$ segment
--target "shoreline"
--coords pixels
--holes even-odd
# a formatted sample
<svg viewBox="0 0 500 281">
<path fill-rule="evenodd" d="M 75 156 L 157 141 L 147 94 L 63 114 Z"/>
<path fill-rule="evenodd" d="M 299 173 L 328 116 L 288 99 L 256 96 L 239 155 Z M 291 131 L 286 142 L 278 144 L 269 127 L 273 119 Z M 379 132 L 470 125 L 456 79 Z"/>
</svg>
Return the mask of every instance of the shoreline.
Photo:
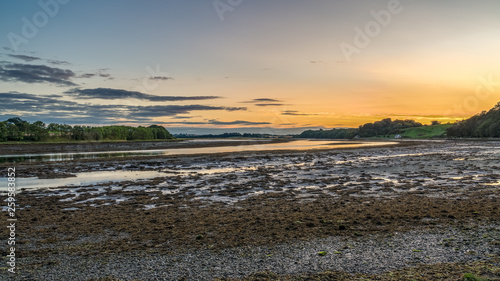
<svg viewBox="0 0 500 281">
<path fill-rule="evenodd" d="M 25 154 L 58 153 L 98 152 L 110 151 L 108 152 L 134 150 L 148 150 L 165 149 L 188 148 L 215 147 L 276 143 L 284 143 L 299 140 L 324 141 L 332 141 L 343 142 L 347 144 L 375 142 L 397 142 L 401 145 L 421 144 L 427 142 L 498 142 L 500 139 L 358 139 L 354 140 L 338 139 L 317 139 L 301 138 L 255 139 L 211 139 L 197 138 L 199 139 L 158 141 L 118 141 L 86 142 L 37 143 L 35 142 L 27 143 L 0 143 L 0 156 L 5 155 L 19 156 Z M 196 140 L 190 144 L 189 140 Z"/>
<path fill-rule="evenodd" d="M 278 143 L 290 141 L 283 139 L 249 139 L 247 140 L 233 140 L 227 141 L 198 143 L 200 142 L 190 143 L 185 140 L 175 141 L 177 140 L 163 141 L 135 141 L 131 142 L 127 141 L 119 142 L 90 142 L 68 143 L 37 143 L 15 144 L 0 144 L 0 155 L 14 155 L 48 153 L 65 153 L 88 152 L 96 152 L 109 151 L 109 152 L 125 150 L 138 150 L 188 148 L 208 147 L 227 146 L 234 146 L 254 144 Z"/>
<path fill-rule="evenodd" d="M 246 157 L 272 155 L 284 155 L 288 154 L 295 155 L 307 153 L 318 153 L 332 151 L 342 152 L 361 149 L 366 150 L 389 149 L 399 147 L 408 147 L 422 145 L 420 142 L 397 142 L 393 144 L 381 146 L 378 145 L 357 147 L 320 148 L 304 150 L 291 150 L 283 149 L 255 151 L 219 152 L 208 153 L 186 154 L 135 156 L 109 157 L 93 159 L 79 159 L 59 161 L 35 161 L 31 162 L 27 161 L 17 162 L 6 162 L 0 163 L 0 169 L 10 167 L 14 165 L 24 170 L 23 177 L 31 177 L 35 176 L 44 179 L 57 178 L 74 177 L 73 173 L 85 172 L 89 168 L 85 166 L 95 163 L 107 165 L 109 163 L 116 163 L 133 162 L 142 165 L 141 170 L 146 172 L 153 169 L 147 168 L 149 162 L 174 161 L 187 162 L 191 159 L 198 161 L 197 159 L 203 159 L 208 158 L 212 159 L 228 157 Z M 294 140 L 276 140 L 271 142 L 262 141 L 237 143 L 230 142 L 212 143 L 206 145 L 197 143 L 193 144 L 192 148 L 205 147 L 221 147 L 234 146 L 236 147 L 246 145 L 274 143 L 286 143 Z M 58 172 L 51 172 L 56 169 Z M 374 143 L 380 141 L 370 141 Z M 180 148 L 189 148 L 185 146 Z"/>
<path fill-rule="evenodd" d="M 273 151 L 160 157 L 62 162 L 15 164 L 19 171 L 55 177 L 78 171 L 126 170 L 131 172 L 145 170 L 179 172 L 157 178 L 23 191 L 18 198 L 19 248 L 16 252 L 22 278 L 60 280 L 68 276 L 75 280 L 148 280 L 154 278 L 161 280 L 202 280 L 238 278 L 258 280 L 255 276 L 267 276 L 268 280 L 290 280 L 287 275 L 329 276 L 328 269 L 337 272 L 333 276 L 365 277 L 383 275 L 380 280 L 391 280 L 386 274 L 419 266 L 435 268 L 433 272 L 451 268 L 464 275 L 463 268 L 472 268 L 477 275 L 498 278 L 500 269 L 493 256 L 500 252 L 500 210 L 498 206 L 499 191 L 495 184 L 500 178 L 497 172 L 497 146 L 493 143 L 419 142 L 385 147 L 308 151 Z M 93 268 L 100 268 L 89 276 L 83 273 Z M 486 272 L 479 271 L 486 266 L 492 270 Z M 0 233 L 6 237 L 8 229 L 3 229 Z M 327 251 L 327 256 L 317 255 L 321 251 Z M 73 276 L 70 268 L 79 268 Z M 105 279 L 107 275 L 118 279 Z"/>
</svg>

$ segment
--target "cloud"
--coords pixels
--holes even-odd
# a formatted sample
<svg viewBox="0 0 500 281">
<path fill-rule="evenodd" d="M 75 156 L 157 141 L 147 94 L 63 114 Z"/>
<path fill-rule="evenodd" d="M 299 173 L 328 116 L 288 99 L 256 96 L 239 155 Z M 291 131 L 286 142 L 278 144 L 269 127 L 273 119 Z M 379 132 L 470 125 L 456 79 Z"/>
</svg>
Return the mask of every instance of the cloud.
<svg viewBox="0 0 500 281">
<path fill-rule="evenodd" d="M 3 115 L 20 116 L 24 119 L 31 117 L 32 121 L 40 120 L 47 123 L 54 122 L 61 122 L 75 124 L 105 124 L 114 122 L 124 115 L 126 115 L 126 111 L 111 107 L 112 106 L 78 104 L 74 102 L 62 100 L 60 96 L 39 96 L 14 92 L 9 93 L 0 93 L 0 111 Z"/>
<path fill-rule="evenodd" d="M 105 70 L 99 70 L 94 73 L 85 73 L 77 76 L 76 78 L 85 78 L 87 79 L 95 77 L 99 77 L 106 78 L 109 80 L 113 80 L 115 78 L 110 75 L 112 74 L 104 73 Z"/>
<path fill-rule="evenodd" d="M 39 60 L 42 58 L 30 56 L 24 55 L 18 55 L 12 54 L 8 54 L 8 56 L 25 61 L 26 62 L 30 62 L 35 60 Z"/>
<path fill-rule="evenodd" d="M 187 121 L 183 122 L 157 122 L 157 124 L 172 125 L 206 125 L 209 123 L 205 122 L 198 122 Z"/>
<path fill-rule="evenodd" d="M 124 122 L 119 120 L 115 118 L 102 117 L 98 118 L 89 116 L 55 116 L 51 114 L 41 114 L 35 115 L 23 114 L 22 116 L 10 114 L 0 114 L 0 120 L 6 120 L 12 117 L 19 117 L 30 122 L 41 121 L 47 124 L 54 123 L 76 125 L 89 124 L 96 125 L 108 125 L 128 123 L 135 123 L 130 121 Z"/>
<path fill-rule="evenodd" d="M 43 121 L 60 119 L 67 123 L 80 124 L 108 124 L 132 122 L 137 123 L 141 123 L 152 122 L 153 118 L 162 117 L 174 117 L 181 114 L 188 114 L 192 111 L 211 111 L 222 110 L 227 111 L 246 110 L 246 107 L 222 107 L 202 105 L 169 105 L 147 106 L 137 106 L 109 104 L 105 105 L 99 104 L 84 104 L 73 101 L 64 100 L 62 95 L 52 95 L 44 96 L 15 92 L 8 92 L 6 93 L 0 93 L 0 112 L 5 115 L 19 115 Z"/>
<path fill-rule="evenodd" d="M 252 101 L 257 102 L 280 102 L 280 100 L 265 98 L 258 98 L 260 99 L 255 99 Z"/>
<path fill-rule="evenodd" d="M 111 74 L 99 72 L 100 73 L 97 73 L 98 76 L 104 78 L 108 78 L 108 80 L 112 80 L 115 78 L 111 76 Z"/>
<path fill-rule="evenodd" d="M 89 89 L 82 89 L 76 88 L 65 92 L 65 93 L 80 99 L 104 99 L 108 100 L 127 99 L 131 98 L 150 101 L 156 102 L 173 101 L 203 100 L 216 99 L 221 97 L 215 96 L 161 96 L 146 94 L 140 92 L 123 90 L 121 89 L 101 88 Z"/>
<path fill-rule="evenodd" d="M 157 105 L 155 106 L 142 106 L 130 107 L 131 112 L 130 115 L 132 117 L 148 117 L 148 118 L 169 116 L 173 116 L 181 114 L 186 114 L 192 111 L 206 111 L 223 110 L 227 111 L 246 110 L 246 108 L 242 107 L 221 107 L 202 105 Z"/>
<path fill-rule="evenodd" d="M 282 106 L 286 104 L 280 103 L 265 103 L 263 104 L 255 104 L 253 105 L 263 107 L 270 106 Z"/>
<path fill-rule="evenodd" d="M 214 120 L 209 120 L 208 123 L 214 125 L 240 125 L 244 126 L 255 125 L 269 125 L 273 123 L 267 122 L 256 122 L 239 120 L 226 122 L 222 121 Z"/>
<path fill-rule="evenodd" d="M 8 56 L 12 58 L 13 58 L 25 61 L 25 62 L 29 62 L 39 60 L 45 61 L 51 64 L 56 65 L 69 65 L 70 63 L 66 61 L 50 59 L 43 59 L 39 57 L 25 55 L 13 54 L 5 54 Z M 7 47 L 4 47 L 2 48 L 8 51 L 12 51 L 11 49 Z"/>
<path fill-rule="evenodd" d="M 280 100 L 267 98 L 257 98 L 259 99 L 255 99 L 248 101 L 241 102 L 244 103 L 261 103 L 270 102 L 274 103 L 281 102 Z"/>
<path fill-rule="evenodd" d="M 10 92 L 6 93 L 0 93 L 0 109 L 6 110 L 9 109 L 14 109 L 19 110 L 20 105 L 22 110 L 24 107 L 28 107 L 32 105 L 36 105 L 40 104 L 47 105 L 62 102 L 58 98 L 62 97 L 58 95 L 43 96 L 45 97 L 30 94 L 15 92 Z"/>
<path fill-rule="evenodd" d="M 218 125 L 222 126 L 231 125 L 246 126 L 265 125 L 269 125 L 273 123 L 267 122 L 256 122 L 239 120 L 231 121 L 223 122 L 225 121 L 220 121 L 213 119 L 214 120 L 200 121 L 195 122 L 193 121 L 183 121 L 165 122 L 161 122 L 161 124 L 174 125 Z"/>
<path fill-rule="evenodd" d="M 49 59 L 45 61 L 47 61 L 48 62 L 55 65 L 70 65 L 70 63 L 66 61 L 57 60 L 53 60 Z"/>
<path fill-rule="evenodd" d="M 268 98 L 258 98 L 248 101 L 240 102 L 243 103 L 251 103 L 255 105 L 256 106 L 264 107 L 269 106 L 280 106 L 287 105 L 281 102 L 283 101 L 280 100 Z"/>
<path fill-rule="evenodd" d="M 80 114 L 94 116 L 105 115 L 112 116 L 116 116 L 120 109 L 110 105 L 94 105 L 82 104 L 75 102 L 63 100 L 61 95 L 40 96 L 31 94 L 13 92 L 7 93 L 0 93 L 0 112 L 23 112 L 35 116 L 43 116 L 43 114 L 62 115 L 71 115 L 75 116 Z"/>
<path fill-rule="evenodd" d="M 211 125 L 226 126 L 230 125 L 245 126 L 268 125 L 270 125 L 273 123 L 267 122 L 256 122 L 240 120 L 230 121 L 221 121 L 214 119 L 210 120 L 202 121 L 182 121 L 164 122 L 160 122 L 157 124 L 174 125 Z"/>
<path fill-rule="evenodd" d="M 75 73 L 72 71 L 67 69 L 55 68 L 44 65 L 39 65 L 23 64 L 2 62 L 0 65 L 0 80 L 10 82 L 37 83 L 45 83 L 54 84 L 58 86 L 78 86 L 74 83 L 70 80 L 75 77 Z"/>
<path fill-rule="evenodd" d="M 159 76 L 155 76 L 153 77 L 148 78 L 151 80 L 171 80 L 175 79 L 173 77 Z"/>
<path fill-rule="evenodd" d="M 247 109 L 247 107 L 224 107 L 226 111 L 246 111 Z"/>
<path fill-rule="evenodd" d="M 298 111 L 290 110 L 286 110 L 288 111 L 284 111 L 280 114 L 282 115 L 297 116 L 314 116 L 319 114 L 315 114 L 299 113 Z"/>
</svg>

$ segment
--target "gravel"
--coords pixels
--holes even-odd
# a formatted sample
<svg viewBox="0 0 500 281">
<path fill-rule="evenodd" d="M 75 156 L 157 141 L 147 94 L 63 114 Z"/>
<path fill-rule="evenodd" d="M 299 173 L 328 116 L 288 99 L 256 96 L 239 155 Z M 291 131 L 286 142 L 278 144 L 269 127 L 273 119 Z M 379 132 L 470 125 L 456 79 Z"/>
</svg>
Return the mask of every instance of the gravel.
<svg viewBox="0 0 500 281">
<path fill-rule="evenodd" d="M 86 280 L 111 276 L 123 280 L 192 280 L 211 280 L 215 278 L 241 278 L 257 272 L 270 271 L 279 274 L 295 274 L 335 270 L 356 273 L 376 274 L 401 268 L 421 264 L 453 263 L 486 260 L 500 255 L 500 248 L 492 242 L 500 240 L 500 226 L 483 226 L 468 230 L 448 229 L 434 230 L 430 232 L 425 230 L 402 233 L 395 233 L 389 236 L 337 237 L 299 241 L 267 247 L 245 247 L 217 250 L 204 250 L 176 249 L 174 254 L 163 255 L 155 254 L 147 255 L 140 253 L 116 254 L 105 256 L 80 256 L 58 255 L 43 258 L 19 258 L 17 262 L 20 275 L 12 280 Z M 1 272 L 0 279 L 5 280 L 7 272 Z M 325 256 L 318 255 L 319 251 L 327 251 Z"/>
</svg>

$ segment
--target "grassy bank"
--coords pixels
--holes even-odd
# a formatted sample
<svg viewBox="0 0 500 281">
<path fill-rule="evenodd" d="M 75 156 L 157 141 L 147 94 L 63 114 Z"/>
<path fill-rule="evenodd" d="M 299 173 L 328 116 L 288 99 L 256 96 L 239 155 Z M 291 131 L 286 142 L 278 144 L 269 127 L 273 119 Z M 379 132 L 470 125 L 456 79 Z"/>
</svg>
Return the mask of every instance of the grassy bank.
<svg viewBox="0 0 500 281">
<path fill-rule="evenodd" d="M 445 137 L 446 135 L 446 129 L 452 126 L 452 124 L 438 124 L 440 125 L 425 126 L 421 127 L 417 127 L 404 129 L 404 131 L 401 135 L 402 137 L 413 138 L 434 138 Z"/>
<path fill-rule="evenodd" d="M 431 125 L 419 127 L 415 127 L 403 129 L 400 133 L 387 135 L 380 135 L 372 138 L 375 139 L 394 139 L 399 134 L 402 138 L 415 139 L 423 139 L 442 138 L 446 138 L 446 130 L 453 125 L 451 124 L 441 124 L 437 125 Z"/>
</svg>

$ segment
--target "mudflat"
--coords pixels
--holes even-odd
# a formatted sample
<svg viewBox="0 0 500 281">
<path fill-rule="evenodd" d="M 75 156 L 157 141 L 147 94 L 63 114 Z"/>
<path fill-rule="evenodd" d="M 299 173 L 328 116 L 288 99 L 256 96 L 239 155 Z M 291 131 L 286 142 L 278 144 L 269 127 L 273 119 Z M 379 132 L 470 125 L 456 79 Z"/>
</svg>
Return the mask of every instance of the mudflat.
<svg viewBox="0 0 500 281">
<path fill-rule="evenodd" d="M 500 205 L 498 200 L 500 193 L 500 142 L 428 141 L 405 143 L 399 146 L 334 150 L 212 154 L 170 157 L 140 157 L 41 163 L 0 164 L 3 169 L 15 164 L 18 177 L 44 175 L 55 183 L 51 188 L 21 190 L 17 196 L 19 280 L 235 280 L 459 280 L 466 272 L 494 280 L 500 279 Z M 74 177 L 81 173 L 102 171 L 135 173 L 154 171 L 160 173 L 132 180 L 115 179 L 80 185 L 60 185 L 61 178 Z M 2 236 L 8 237 L 8 229 L 2 229 Z"/>
</svg>

